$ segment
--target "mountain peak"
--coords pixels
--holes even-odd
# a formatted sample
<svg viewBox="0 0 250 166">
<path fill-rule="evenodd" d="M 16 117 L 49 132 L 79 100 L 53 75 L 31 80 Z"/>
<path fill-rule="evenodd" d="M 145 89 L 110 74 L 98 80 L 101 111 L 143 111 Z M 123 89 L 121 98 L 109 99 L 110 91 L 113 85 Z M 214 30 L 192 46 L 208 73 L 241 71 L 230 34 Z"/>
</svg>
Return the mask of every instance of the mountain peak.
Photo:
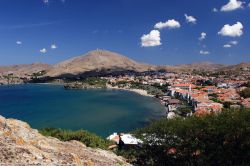
<svg viewBox="0 0 250 166">
<path fill-rule="evenodd" d="M 154 66 L 139 63 L 127 57 L 122 55 L 115 52 L 110 51 L 101 49 L 95 49 L 97 50 L 90 51 L 86 54 L 64 61 L 58 64 L 54 65 L 53 69 L 48 72 L 49 77 L 50 76 L 59 76 L 67 74 L 71 74 L 76 75 L 82 74 L 86 72 L 93 71 L 107 70 L 112 71 L 124 71 L 129 70 L 141 72 L 143 71 L 147 71 L 153 67 Z"/>
</svg>

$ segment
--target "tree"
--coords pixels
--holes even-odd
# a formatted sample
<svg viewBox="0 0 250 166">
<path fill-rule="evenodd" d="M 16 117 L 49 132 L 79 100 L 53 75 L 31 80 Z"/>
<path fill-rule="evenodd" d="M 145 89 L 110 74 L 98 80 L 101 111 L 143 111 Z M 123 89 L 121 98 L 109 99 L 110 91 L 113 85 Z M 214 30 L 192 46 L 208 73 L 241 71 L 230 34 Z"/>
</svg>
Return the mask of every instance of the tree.
<svg viewBox="0 0 250 166">
<path fill-rule="evenodd" d="M 240 95 L 245 98 L 250 98 L 250 88 L 248 88 L 244 89 L 244 90 L 240 92 Z"/>
<path fill-rule="evenodd" d="M 223 105 L 224 108 L 230 108 L 230 106 L 234 103 L 228 102 L 224 102 Z"/>
<path fill-rule="evenodd" d="M 138 165 L 248 165 L 250 160 L 250 110 L 245 109 L 239 110 L 232 110 L 228 109 L 219 114 L 211 114 L 206 116 L 198 117 L 194 116 L 183 119 L 184 118 L 171 119 L 173 120 L 163 119 L 155 122 L 145 128 L 135 131 L 136 136 L 142 139 L 144 143 L 138 151 L 130 154 L 133 154 L 136 159 L 133 164 Z"/>
<path fill-rule="evenodd" d="M 248 81 L 248 82 L 241 85 L 242 86 L 249 87 L 250 89 L 250 81 Z"/>
</svg>

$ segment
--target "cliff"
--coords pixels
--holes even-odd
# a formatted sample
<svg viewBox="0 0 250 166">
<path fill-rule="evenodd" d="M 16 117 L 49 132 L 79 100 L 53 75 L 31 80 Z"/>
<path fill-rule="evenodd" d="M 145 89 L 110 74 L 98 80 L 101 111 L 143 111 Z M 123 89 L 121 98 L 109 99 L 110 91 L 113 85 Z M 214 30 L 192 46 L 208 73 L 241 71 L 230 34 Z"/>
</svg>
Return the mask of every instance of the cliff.
<svg viewBox="0 0 250 166">
<path fill-rule="evenodd" d="M 11 119 L 7 119 L 1 116 L 0 117 L 0 165 L 16 165 L 14 166 L 24 165 L 86 165 L 90 166 L 97 165 L 103 166 L 108 165 L 129 165 L 123 158 L 117 156 L 111 152 L 103 150 L 97 149 L 88 148 L 83 144 L 77 141 L 63 142 L 55 138 L 42 136 L 37 130 L 31 128 L 27 123 L 17 120 Z"/>
</svg>

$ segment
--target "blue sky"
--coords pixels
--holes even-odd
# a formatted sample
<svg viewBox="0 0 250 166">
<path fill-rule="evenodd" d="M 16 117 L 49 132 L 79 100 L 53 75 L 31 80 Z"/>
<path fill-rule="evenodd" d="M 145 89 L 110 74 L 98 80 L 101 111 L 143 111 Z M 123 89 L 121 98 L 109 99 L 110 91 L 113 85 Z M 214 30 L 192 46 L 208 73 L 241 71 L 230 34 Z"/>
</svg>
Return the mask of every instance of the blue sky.
<svg viewBox="0 0 250 166">
<path fill-rule="evenodd" d="M 0 65 L 21 64 L 26 64 L 36 62 L 40 62 L 53 64 L 72 57 L 80 55 L 97 48 L 110 50 L 120 53 L 140 62 L 155 64 L 167 64 L 171 65 L 176 64 L 190 63 L 202 61 L 211 61 L 217 63 L 233 64 L 250 60 L 250 0 L 184 0 L 84 0 L 0 0 Z M 200 36 L 203 31 L 203 37 Z"/>
</svg>

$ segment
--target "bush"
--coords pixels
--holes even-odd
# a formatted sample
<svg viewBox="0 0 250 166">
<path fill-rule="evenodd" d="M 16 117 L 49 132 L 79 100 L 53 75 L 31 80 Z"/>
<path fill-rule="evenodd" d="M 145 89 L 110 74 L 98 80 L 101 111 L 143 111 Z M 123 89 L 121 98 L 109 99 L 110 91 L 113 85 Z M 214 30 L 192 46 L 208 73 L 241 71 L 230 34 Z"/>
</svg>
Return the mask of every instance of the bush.
<svg viewBox="0 0 250 166">
<path fill-rule="evenodd" d="M 250 81 L 248 81 L 248 82 L 241 85 L 242 86 L 249 87 L 250 89 Z"/>
<path fill-rule="evenodd" d="M 231 102 L 224 102 L 223 105 L 223 107 L 228 109 L 228 107 L 229 109 L 232 104 L 233 106 L 233 103 Z"/>
<path fill-rule="evenodd" d="M 166 93 L 168 89 L 168 87 L 171 85 L 167 83 L 162 85 L 161 85 L 157 83 L 156 83 L 152 85 L 153 87 L 157 88 L 163 92 Z"/>
<path fill-rule="evenodd" d="M 138 138 L 140 138 L 145 142 L 137 152 L 128 152 L 126 153 L 135 155 L 128 158 L 137 158 L 133 164 L 138 165 L 248 165 L 250 162 L 250 110 L 244 109 L 241 110 L 225 110 L 218 114 L 213 114 L 201 117 L 194 116 L 187 118 L 180 118 L 169 120 L 165 118 L 155 122 L 146 128 L 140 129 L 134 132 Z"/>
<path fill-rule="evenodd" d="M 222 101 L 218 100 L 220 99 L 214 98 L 209 99 L 211 100 L 218 103 L 222 103 Z"/>
<path fill-rule="evenodd" d="M 85 79 L 82 81 L 82 82 L 92 86 L 102 87 L 105 88 L 106 86 L 107 80 L 99 78 L 100 77 L 89 77 Z"/>
<path fill-rule="evenodd" d="M 240 95 L 245 98 L 250 98 L 250 88 L 248 88 L 244 89 L 244 90 L 240 92 Z"/>
<path fill-rule="evenodd" d="M 214 93 L 212 94 L 208 94 L 209 97 L 218 98 L 218 94 Z"/>
<path fill-rule="evenodd" d="M 148 94 L 155 95 L 162 95 L 163 93 L 164 92 L 160 89 L 154 86 L 150 85 L 146 85 L 134 82 L 132 83 L 130 88 L 135 89 L 139 89 L 146 90 Z"/>
<path fill-rule="evenodd" d="M 73 131 L 60 129 L 52 128 L 44 128 L 39 131 L 42 135 L 47 136 L 51 136 L 57 138 L 62 141 L 67 141 L 74 140 L 79 141 L 83 143 L 87 146 L 89 147 L 96 148 L 107 149 L 108 145 L 109 147 L 110 142 L 98 136 L 97 135 L 84 130 Z"/>
</svg>

